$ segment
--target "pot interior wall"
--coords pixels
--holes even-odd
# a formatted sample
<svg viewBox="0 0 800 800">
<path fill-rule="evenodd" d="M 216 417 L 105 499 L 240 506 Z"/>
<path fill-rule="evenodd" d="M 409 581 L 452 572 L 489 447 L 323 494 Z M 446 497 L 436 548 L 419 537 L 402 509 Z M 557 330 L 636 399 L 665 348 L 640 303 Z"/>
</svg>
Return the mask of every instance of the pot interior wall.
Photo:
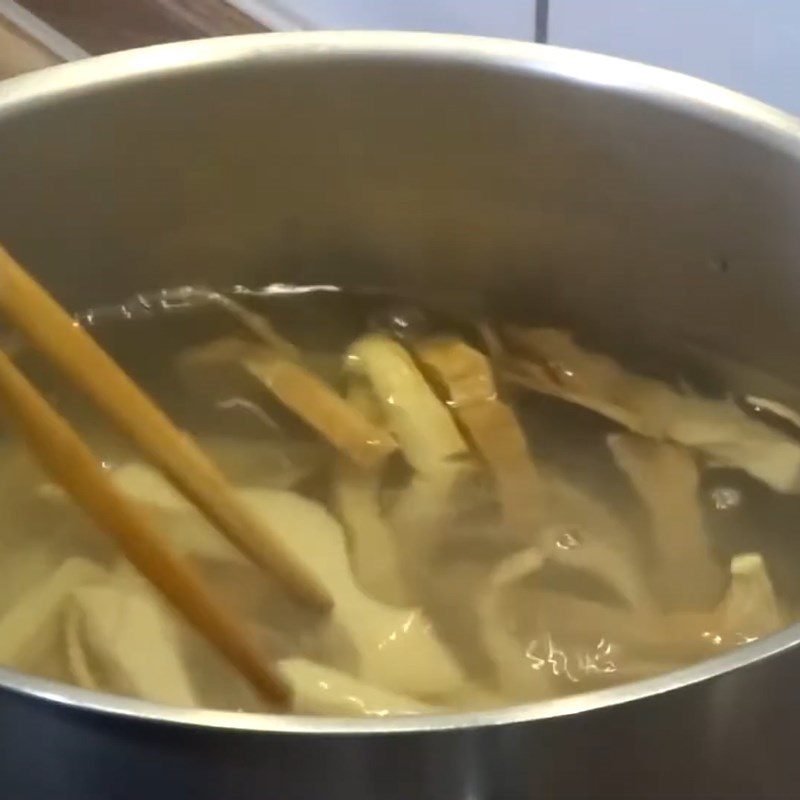
<svg viewBox="0 0 800 800">
<path fill-rule="evenodd" d="M 133 291 L 189 282 L 217 285 L 278 281 L 398 286 L 409 292 L 440 291 L 454 301 L 471 294 L 504 313 L 597 328 L 627 342 L 678 340 L 706 347 L 800 383 L 800 313 L 800 158 L 721 115 L 646 97 L 644 92 L 550 75 L 517 65 L 401 53 L 383 56 L 320 54 L 217 63 L 68 91 L 48 101 L 0 111 L 0 238 L 71 307 L 122 299 Z"/>
</svg>

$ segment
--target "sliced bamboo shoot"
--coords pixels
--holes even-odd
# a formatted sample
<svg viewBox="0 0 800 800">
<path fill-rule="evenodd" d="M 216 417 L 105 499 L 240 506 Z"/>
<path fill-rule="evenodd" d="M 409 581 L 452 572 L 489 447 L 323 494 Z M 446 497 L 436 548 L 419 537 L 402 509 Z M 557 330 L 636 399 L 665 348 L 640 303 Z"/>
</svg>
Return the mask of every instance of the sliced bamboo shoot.
<svg viewBox="0 0 800 800">
<path fill-rule="evenodd" d="M 155 596 L 123 584 L 107 584 L 76 589 L 66 614 L 66 637 L 69 661 L 74 679 L 85 688 L 116 692 L 154 702 L 180 706 L 194 707 L 198 705 L 187 666 L 180 655 L 174 622 Z"/>
<path fill-rule="evenodd" d="M 30 588 L 0 620 L 0 665 L 21 668 L 24 663 L 35 662 L 39 652 L 47 650 L 48 645 L 57 639 L 61 626 L 66 601 L 75 589 L 86 584 L 102 581 L 107 575 L 107 571 L 91 561 L 80 558 L 70 558 L 45 581 Z"/>
<path fill-rule="evenodd" d="M 117 488 L 142 508 L 147 509 L 152 519 L 157 522 L 164 537 L 177 553 L 197 558 L 248 564 L 246 557 L 224 538 L 219 536 L 214 528 L 199 515 L 194 507 L 159 473 L 146 465 L 134 462 L 122 465 L 109 473 L 110 477 Z"/>
<path fill-rule="evenodd" d="M 744 553 L 734 556 L 731 563 L 731 583 L 719 609 L 722 630 L 732 632 L 747 641 L 772 633 L 785 625 L 787 620 L 775 594 L 763 557 L 758 553 Z"/>
<path fill-rule="evenodd" d="M 439 695 L 461 685 L 461 671 L 436 637 L 430 621 L 418 608 L 389 606 L 368 596 L 355 579 L 348 557 L 344 529 L 321 505 L 292 492 L 252 488 L 239 490 L 239 497 L 275 531 L 287 548 L 301 558 L 335 600 L 335 608 L 326 624 L 343 629 L 357 650 L 361 665 L 359 677 L 368 683 L 404 694 L 426 697 Z M 206 547 L 205 522 L 183 498 L 171 495 L 169 487 L 156 472 L 143 465 L 131 465 L 118 472 L 117 482 L 122 490 L 137 493 L 148 487 L 151 509 L 157 511 L 166 533 L 177 548 L 184 541 L 188 546 L 186 550 L 216 559 L 230 559 L 230 554 Z"/>
<path fill-rule="evenodd" d="M 377 687 L 422 698 L 433 698 L 455 690 L 463 683 L 463 676 L 457 664 L 438 639 L 431 622 L 420 609 L 390 607 L 367 596 L 356 583 L 347 556 L 344 532 L 339 524 L 321 505 L 293 493 L 267 490 L 243 490 L 241 495 L 255 513 L 262 515 L 282 537 L 286 545 L 304 559 L 336 601 L 331 620 L 346 630 L 359 653 L 361 664 L 359 678 Z"/>
<path fill-rule="evenodd" d="M 379 401 L 387 424 L 397 440 L 407 460 L 418 473 L 425 475 L 435 474 L 459 459 L 463 460 L 469 456 L 469 448 L 446 407 L 437 397 L 407 351 L 401 345 L 384 335 L 376 334 L 362 337 L 350 347 L 347 358 L 347 367 L 354 373 L 366 377 Z"/>
<path fill-rule="evenodd" d="M 731 401 L 711 400 L 675 390 L 665 382 L 631 373 L 608 356 L 582 349 L 564 330 L 521 328 L 511 326 L 503 330 L 511 349 L 499 357 L 503 377 L 512 382 L 590 409 L 641 435 L 668 440 L 699 450 L 714 462 L 742 469 L 780 492 L 800 493 L 800 445 L 766 425 L 749 417 Z"/>
<path fill-rule="evenodd" d="M 435 707 L 358 679 L 340 671 L 303 659 L 287 659 L 277 664 L 288 684 L 292 687 L 294 700 L 292 709 L 295 713 L 332 716 L 383 716 L 436 713 Z"/>
<path fill-rule="evenodd" d="M 396 535 L 381 508 L 379 490 L 380 476 L 343 460 L 338 464 L 334 481 L 334 501 L 337 512 L 348 535 L 350 557 L 354 573 L 359 583 L 368 594 L 376 599 L 391 605 L 403 605 L 409 602 L 409 592 L 403 577 Z"/>
<path fill-rule="evenodd" d="M 719 602 L 726 588 L 727 579 L 723 569 L 714 557 L 706 530 L 698 497 L 699 473 L 691 455 L 679 446 L 627 434 L 609 436 L 609 445 L 620 468 L 627 474 L 649 513 L 654 581 L 659 599 L 669 610 L 710 610 Z"/>
<path fill-rule="evenodd" d="M 367 469 L 342 458 L 334 470 L 333 493 L 337 513 L 347 533 L 351 565 L 358 582 L 371 597 L 391 605 L 408 605 L 410 597 L 408 587 L 404 578 L 396 532 L 388 521 L 381 507 L 380 491 L 382 471 L 380 466 Z M 376 399 L 369 388 L 354 380 L 347 392 L 348 401 L 374 423 L 382 423 Z"/>
<path fill-rule="evenodd" d="M 391 510 L 391 522 L 399 537 L 404 567 L 422 574 L 431 567 L 431 558 L 439 543 L 444 526 L 453 519 L 454 496 L 462 480 L 475 471 L 475 462 L 470 456 L 470 449 L 446 406 L 437 396 L 405 348 L 385 335 L 374 334 L 363 337 L 353 344 L 348 352 L 347 365 L 350 372 L 367 380 L 380 406 L 382 415 L 399 444 L 405 458 L 415 472 L 409 484 L 398 497 Z"/>
<path fill-rule="evenodd" d="M 307 369 L 298 361 L 268 347 L 236 339 L 223 339 L 198 348 L 188 354 L 183 361 L 188 364 L 227 362 L 238 363 L 267 389 L 284 405 L 297 415 L 347 457 L 363 467 L 371 467 L 381 462 L 397 448 L 397 444 L 384 428 L 371 422 L 324 381 Z"/>
<path fill-rule="evenodd" d="M 555 475 L 547 475 L 548 505 L 551 522 L 543 526 L 538 541 L 546 561 L 591 576 L 608 587 L 631 608 L 643 610 L 652 608 L 654 604 L 643 556 L 643 549 L 630 531 L 606 505 L 577 486 Z"/>
<path fill-rule="evenodd" d="M 534 539 L 542 518 L 543 495 L 541 478 L 529 450 L 526 438 L 513 411 L 499 399 L 489 360 L 485 355 L 455 338 L 425 340 L 414 345 L 414 351 L 425 371 L 446 392 L 448 405 L 493 475 L 507 524 L 526 541 Z"/>
<path fill-rule="evenodd" d="M 604 642 L 639 655 L 688 662 L 715 655 L 720 649 L 707 634 L 713 629 L 714 617 L 709 614 L 662 614 L 615 607 L 562 592 L 542 591 L 536 596 L 541 629 L 551 632 L 554 638 L 586 644 Z"/>
<path fill-rule="evenodd" d="M 513 622 L 510 618 L 507 594 L 509 589 L 521 580 L 539 572 L 544 564 L 543 554 L 536 546 L 513 554 L 501 562 L 493 569 L 485 586 L 478 597 L 478 617 L 480 621 L 480 635 L 487 653 L 494 666 L 497 683 L 503 696 L 521 701 L 528 701 L 544 698 L 552 694 L 551 677 L 542 663 L 529 657 L 526 643 L 512 631 Z M 536 600 L 533 596 L 530 601 L 535 604 Z"/>
</svg>

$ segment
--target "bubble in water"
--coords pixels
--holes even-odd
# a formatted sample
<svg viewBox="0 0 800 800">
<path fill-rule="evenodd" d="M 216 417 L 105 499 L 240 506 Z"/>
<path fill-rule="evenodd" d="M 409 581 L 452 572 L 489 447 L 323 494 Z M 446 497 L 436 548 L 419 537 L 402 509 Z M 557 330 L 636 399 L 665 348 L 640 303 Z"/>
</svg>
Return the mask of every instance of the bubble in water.
<svg viewBox="0 0 800 800">
<path fill-rule="evenodd" d="M 577 526 L 573 525 L 561 526 L 554 530 L 554 543 L 557 548 L 563 550 L 571 550 L 579 547 L 582 543 L 581 529 Z"/>
<path fill-rule="evenodd" d="M 373 314 L 371 318 L 371 327 L 399 339 L 405 339 L 425 334 L 430 332 L 431 322 L 425 312 L 418 308 L 404 304 L 392 304 Z"/>
<path fill-rule="evenodd" d="M 711 492 L 711 498 L 716 510 L 725 511 L 738 507 L 742 501 L 742 496 L 740 491 L 732 487 L 723 486 L 714 488 Z"/>
</svg>

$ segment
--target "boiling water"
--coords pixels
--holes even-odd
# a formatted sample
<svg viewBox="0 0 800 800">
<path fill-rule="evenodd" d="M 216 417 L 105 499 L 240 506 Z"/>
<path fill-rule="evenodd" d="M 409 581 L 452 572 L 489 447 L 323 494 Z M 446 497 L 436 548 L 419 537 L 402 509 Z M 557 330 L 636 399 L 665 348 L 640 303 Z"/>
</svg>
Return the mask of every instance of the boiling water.
<svg viewBox="0 0 800 800">
<path fill-rule="evenodd" d="M 756 445 L 705 446 L 709 437 L 663 425 L 651 437 L 568 392 L 595 367 L 564 357 L 547 359 L 538 381 L 562 380 L 558 392 L 525 382 L 527 352 L 518 345 L 509 359 L 482 320 L 464 319 L 379 293 L 344 293 L 329 287 L 276 287 L 252 293 L 240 288 L 228 295 L 248 309 L 267 316 L 275 330 L 297 348 L 303 367 L 347 397 L 355 384 L 371 393 L 369 412 L 394 434 L 401 446 L 388 460 L 369 470 L 354 464 L 238 363 L 186 357 L 219 337 L 253 338 L 252 325 L 224 300 L 192 289 L 165 292 L 83 315 L 84 324 L 180 427 L 190 432 L 283 536 L 301 543 L 302 557 L 324 571 L 343 553 L 345 578 L 330 578 L 337 611 L 324 620 L 295 605 L 266 575 L 235 552 L 79 396 L 22 346 L 17 359 L 54 404 L 76 425 L 116 481 L 240 616 L 265 657 L 279 662 L 294 690 L 294 710 L 316 713 L 411 713 L 527 702 L 632 680 L 678 667 L 759 638 L 797 618 L 800 546 L 792 525 L 800 509 L 793 478 L 795 426 L 769 412 L 754 432 L 745 425 L 757 413 L 719 399 L 725 435 L 755 435 Z M 172 704 L 255 710 L 264 706 L 228 665 L 169 609 L 34 463 L 9 429 L 0 449 L 0 662 L 20 670 L 80 685 Z M 485 402 L 509 404 L 528 444 L 527 462 L 490 460 L 455 399 L 425 370 L 416 345 L 446 336 L 491 357 L 499 394 Z M 438 437 L 417 405 L 398 423 L 397 406 L 419 400 L 412 392 L 388 395 L 358 372 L 358 339 L 365 336 L 403 347 L 439 407 L 464 445 L 426 471 L 413 447 Z M 642 394 L 643 417 L 663 418 L 672 405 L 666 385 Z M 605 377 L 592 374 L 572 393 L 603 391 Z M 703 426 L 716 425 L 714 404 L 701 409 Z M 387 358 L 377 369 L 400 369 Z"/>
</svg>

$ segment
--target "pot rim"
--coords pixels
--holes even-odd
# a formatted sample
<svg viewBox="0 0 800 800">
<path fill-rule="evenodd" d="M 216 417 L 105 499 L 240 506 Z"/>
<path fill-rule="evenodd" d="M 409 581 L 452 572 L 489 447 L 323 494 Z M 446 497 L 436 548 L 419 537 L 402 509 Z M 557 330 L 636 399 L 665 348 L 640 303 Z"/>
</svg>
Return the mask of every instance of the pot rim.
<svg viewBox="0 0 800 800">
<path fill-rule="evenodd" d="M 143 83 L 181 74 L 209 71 L 234 64 L 329 60 L 394 60 L 421 63 L 446 62 L 514 73 L 527 73 L 547 80 L 572 83 L 628 95 L 715 124 L 800 159 L 800 119 L 728 89 L 667 70 L 602 55 L 523 42 L 456 35 L 378 31 L 374 32 L 310 32 L 247 35 L 174 43 L 121 52 L 57 66 L 0 83 L 0 120 L 73 97 L 132 83 Z M 477 728 L 557 718 L 642 699 L 701 682 L 780 653 L 800 643 L 800 622 L 777 633 L 703 662 L 655 677 L 601 690 L 496 710 L 403 717 L 330 718 L 175 708 L 80 688 L 0 668 L 0 688 L 67 707 L 140 720 L 206 728 L 297 734 L 374 734 L 428 732 Z"/>
</svg>

